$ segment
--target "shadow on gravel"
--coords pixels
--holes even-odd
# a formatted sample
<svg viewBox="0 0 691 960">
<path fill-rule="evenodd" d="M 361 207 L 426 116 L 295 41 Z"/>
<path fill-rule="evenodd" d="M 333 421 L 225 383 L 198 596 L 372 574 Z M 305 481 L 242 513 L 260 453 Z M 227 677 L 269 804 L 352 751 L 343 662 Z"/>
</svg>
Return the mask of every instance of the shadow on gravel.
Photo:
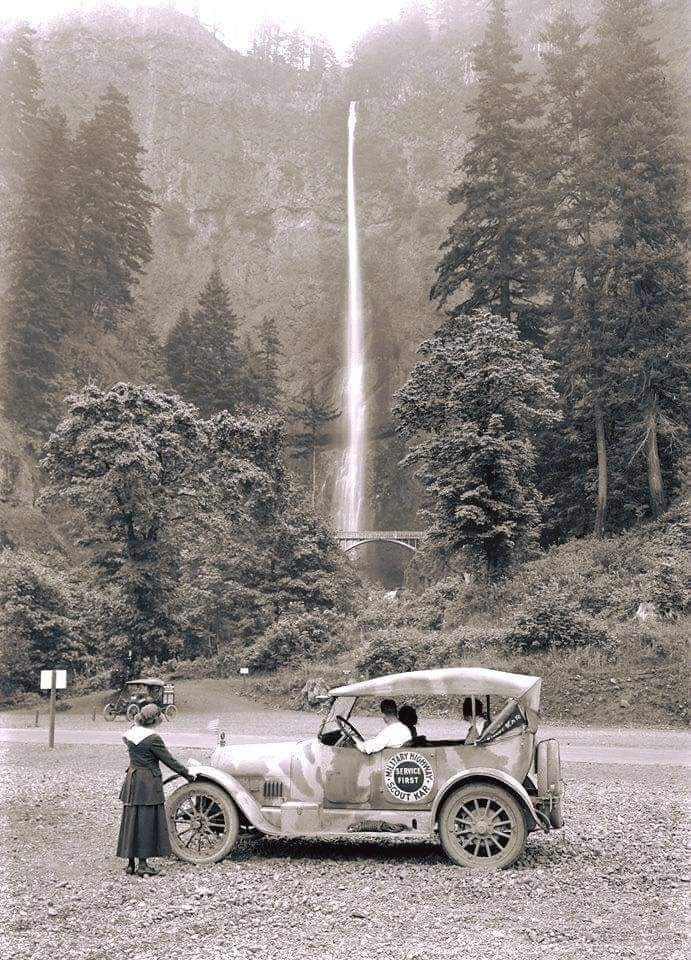
<svg viewBox="0 0 691 960">
<path fill-rule="evenodd" d="M 378 839 L 336 838 L 332 840 L 324 839 L 291 839 L 267 837 L 242 838 L 231 855 L 232 861 L 238 862 L 256 859 L 266 860 L 271 859 L 312 860 L 353 861 L 368 859 L 377 862 L 394 860 L 399 863 L 449 863 L 439 844 L 430 841 Z"/>
<path fill-rule="evenodd" d="M 254 860 L 278 860 L 331 861 L 352 862 L 366 860 L 376 863 L 392 862 L 411 865 L 436 864 L 452 866 L 439 843 L 431 840 L 405 840 L 390 838 L 338 838 L 330 839 L 256 837 L 241 837 L 229 860 L 236 863 Z M 579 854 L 579 847 L 565 837 L 552 834 L 548 839 L 539 834 L 531 837 L 525 852 L 514 865 L 513 870 L 531 870 L 537 867 L 558 867 L 573 861 Z M 583 850 L 581 845 L 580 854 L 582 859 Z"/>
</svg>

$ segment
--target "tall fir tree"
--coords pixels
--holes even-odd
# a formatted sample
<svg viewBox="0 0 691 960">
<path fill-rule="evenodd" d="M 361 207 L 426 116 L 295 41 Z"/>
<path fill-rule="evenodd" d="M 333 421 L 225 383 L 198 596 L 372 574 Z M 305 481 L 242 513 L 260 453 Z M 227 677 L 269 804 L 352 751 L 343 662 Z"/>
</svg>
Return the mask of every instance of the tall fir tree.
<svg viewBox="0 0 691 960">
<path fill-rule="evenodd" d="M 78 221 L 76 246 L 79 268 L 75 276 L 75 293 L 83 321 L 96 320 L 107 326 L 115 325 L 122 314 L 133 302 L 133 290 L 153 254 L 149 229 L 153 208 L 150 189 L 144 182 L 141 163 L 143 149 L 133 125 L 128 98 L 110 84 L 97 103 L 93 117 L 80 126 L 76 139 L 75 157 L 76 161 L 75 192 Z"/>
<path fill-rule="evenodd" d="M 185 398 L 197 405 L 204 416 L 210 416 L 225 409 L 231 412 L 239 407 L 243 399 L 243 364 L 238 342 L 238 320 L 230 304 L 230 293 L 218 270 L 214 268 L 199 297 L 197 308 L 191 316 L 185 310 L 169 335 L 166 346 L 166 358 L 168 374 L 174 387 Z"/>
<path fill-rule="evenodd" d="M 72 269 L 73 214 L 70 169 L 71 165 L 71 148 L 64 116 L 55 111 L 42 122 L 42 133 L 35 147 L 34 156 L 26 171 L 19 205 L 10 266 L 10 284 L 5 303 L 5 336 L 4 367 L 5 403 L 8 414 L 30 433 L 45 433 L 60 419 L 59 392 L 62 362 L 61 344 L 72 323 L 71 275 Z"/>
<path fill-rule="evenodd" d="M 531 135 L 529 124 L 537 115 L 536 101 L 525 89 L 527 74 L 516 69 L 521 58 L 512 39 L 504 0 L 492 0 L 489 19 L 483 40 L 475 50 L 474 61 L 477 78 L 477 94 L 467 110 L 476 120 L 469 148 L 460 165 L 463 175 L 461 184 L 449 192 L 449 203 L 462 205 L 462 211 L 449 229 L 449 236 L 442 246 L 443 256 L 436 269 L 438 275 L 429 295 L 454 316 L 470 313 L 478 307 L 485 307 L 507 319 L 514 319 L 525 334 L 534 337 L 538 335 L 540 310 L 534 298 L 537 289 L 536 258 L 534 252 L 535 235 L 541 228 L 535 214 L 528 173 L 531 163 Z"/>
<path fill-rule="evenodd" d="M 452 553 L 464 547 L 481 557 L 491 576 L 502 570 L 516 557 L 521 557 L 539 535 L 541 502 L 535 481 L 535 457 L 532 439 L 535 429 L 558 418 L 553 367 L 538 350 L 521 339 L 513 322 L 481 310 L 471 315 L 449 319 L 433 338 L 419 347 L 420 359 L 396 397 L 394 412 L 410 450 L 403 464 L 417 466 L 416 474 L 428 493 L 430 538 Z"/>
<path fill-rule="evenodd" d="M 605 0 L 596 29 L 593 68 L 586 93 L 592 131 L 593 175 L 601 190 L 605 228 L 599 244 L 608 275 L 601 309 L 618 342 L 617 356 L 610 359 L 611 380 L 618 385 L 617 398 L 624 413 L 634 453 L 646 457 L 650 513 L 657 517 L 667 504 L 662 459 L 668 461 L 668 481 L 674 482 L 674 470 L 683 444 L 675 442 L 684 428 L 686 376 L 684 324 L 687 303 L 684 207 L 684 157 L 675 102 L 650 30 L 652 19 L 649 0 Z M 661 437 L 665 443 L 664 456 L 660 450 Z"/>
<path fill-rule="evenodd" d="M 539 242 L 542 254 L 542 282 L 550 307 L 546 349 L 559 361 L 562 392 L 565 399 L 566 421 L 558 431 L 562 443 L 580 441 L 583 429 L 590 429 L 595 442 L 594 456 L 597 466 L 597 491 L 594 515 L 594 534 L 600 537 L 604 534 L 608 503 L 608 468 L 607 429 L 613 418 L 610 403 L 612 387 L 608 377 L 608 358 L 617 347 L 600 308 L 608 270 L 598 250 L 597 238 L 602 219 L 603 202 L 599 185 L 593 176 L 592 133 L 584 95 L 590 63 L 590 48 L 583 38 L 584 30 L 569 11 L 557 15 L 541 36 L 545 74 L 539 89 L 545 121 L 536 137 L 535 183 L 543 213 L 544 228 Z M 569 488 L 565 502 L 577 501 L 584 495 L 586 478 L 582 469 L 582 446 L 577 442 L 570 454 L 566 451 L 549 461 Z M 556 491 L 556 501 L 563 503 L 562 491 Z M 552 480 L 548 467 L 546 480 Z M 546 437 L 547 445 L 555 439 Z"/>
<path fill-rule="evenodd" d="M 26 24 L 21 24 L 4 39 L 0 53 L 0 176 L 9 198 L 21 190 L 26 171 L 42 133 L 43 95 L 41 76 L 35 57 L 33 46 L 35 31 Z"/>
<path fill-rule="evenodd" d="M 276 321 L 273 317 L 264 317 L 261 322 L 258 333 L 258 351 L 260 388 L 261 402 L 270 409 L 274 409 L 277 405 L 281 396 L 279 369 L 279 359 L 283 354 L 281 342 Z"/>
<path fill-rule="evenodd" d="M 293 456 L 298 459 L 304 459 L 309 463 L 310 471 L 311 504 L 313 512 L 316 504 L 317 469 L 317 453 L 320 447 L 324 446 L 328 439 L 325 434 L 325 425 L 341 417 L 341 411 L 329 402 L 327 398 L 318 393 L 313 381 L 311 381 L 301 395 L 298 402 L 291 413 L 291 419 L 299 426 L 292 440 Z"/>
</svg>

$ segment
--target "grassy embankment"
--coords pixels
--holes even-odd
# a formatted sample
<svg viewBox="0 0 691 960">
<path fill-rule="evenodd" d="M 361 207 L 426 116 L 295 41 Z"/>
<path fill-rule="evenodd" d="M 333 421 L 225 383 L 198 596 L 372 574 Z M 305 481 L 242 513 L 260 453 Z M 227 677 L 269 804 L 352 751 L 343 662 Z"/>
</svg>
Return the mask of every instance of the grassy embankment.
<svg viewBox="0 0 691 960">
<path fill-rule="evenodd" d="M 625 726 L 683 726 L 688 718 L 687 662 L 689 565 L 684 524 L 678 517 L 602 541 L 582 540 L 559 546 L 520 568 L 513 576 L 493 585 L 451 576 L 419 595 L 409 594 L 391 603 L 381 594 L 373 594 L 355 617 L 319 621 L 317 614 L 308 621 L 286 617 L 286 630 L 276 629 L 248 649 L 229 650 L 213 661 L 199 660 L 163 665 L 163 672 L 175 677 L 186 714 L 222 713 L 224 700 L 229 696 L 258 700 L 269 706 L 294 708 L 306 705 L 301 692 L 307 682 L 318 680 L 327 688 L 365 677 L 404 670 L 444 666 L 481 666 L 543 677 L 542 711 L 545 722 Z M 74 713 L 100 711 L 107 694 L 101 692 L 73 700 Z M 635 614 L 643 603 L 655 618 L 642 622 Z M 240 681 L 237 669 L 250 663 L 250 677 Z"/>
<path fill-rule="evenodd" d="M 538 675 L 543 678 L 543 716 L 554 723 L 685 726 L 688 716 L 687 642 L 689 634 L 689 557 L 687 548 L 687 525 L 681 509 L 675 515 L 610 539 L 571 541 L 522 566 L 512 577 L 491 586 L 451 576 L 422 594 L 391 603 L 376 595 L 327 651 L 306 648 L 273 673 L 251 679 L 247 687 L 255 696 L 282 705 L 299 702 L 297 694 L 308 679 L 321 678 L 327 687 L 369 675 L 434 666 L 477 666 Z M 651 619 L 640 620 L 641 603 Z"/>
</svg>

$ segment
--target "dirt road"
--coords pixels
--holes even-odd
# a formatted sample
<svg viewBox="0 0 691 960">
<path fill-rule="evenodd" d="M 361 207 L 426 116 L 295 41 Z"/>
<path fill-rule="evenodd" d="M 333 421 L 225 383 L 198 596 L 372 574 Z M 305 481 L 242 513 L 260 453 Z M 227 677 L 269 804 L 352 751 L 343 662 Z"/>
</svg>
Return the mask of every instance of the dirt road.
<svg viewBox="0 0 691 960">
<path fill-rule="evenodd" d="M 688 735 L 684 731 L 670 730 L 576 728 L 545 725 L 540 728 L 541 737 L 556 737 L 560 742 L 563 762 L 568 763 L 592 763 L 601 764 L 691 767 Z M 297 739 L 314 736 L 319 728 L 320 716 L 309 712 L 268 709 L 244 698 L 236 697 L 228 701 L 219 725 L 226 731 L 228 743 L 262 742 Z M 120 720 L 108 723 L 99 715 L 76 715 L 70 713 L 57 716 L 56 743 L 121 746 L 121 738 L 127 727 L 126 721 Z M 212 717 L 208 712 L 184 716 L 163 728 L 162 732 L 168 745 L 173 749 L 198 748 L 214 748 L 215 736 L 206 729 Z M 0 716 L 0 742 L 46 744 L 47 740 L 47 717 L 41 713 L 38 727 L 34 727 L 35 715 L 6 712 Z M 431 719 L 425 723 L 425 732 L 429 735 L 443 736 L 444 721 Z"/>
</svg>

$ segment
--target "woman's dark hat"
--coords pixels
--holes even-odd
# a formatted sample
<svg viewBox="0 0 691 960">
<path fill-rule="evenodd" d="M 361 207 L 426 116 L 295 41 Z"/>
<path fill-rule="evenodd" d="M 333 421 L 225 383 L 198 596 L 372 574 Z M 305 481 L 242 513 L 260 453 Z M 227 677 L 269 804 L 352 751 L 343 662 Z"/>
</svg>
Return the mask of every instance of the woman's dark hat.
<svg viewBox="0 0 691 960">
<path fill-rule="evenodd" d="M 148 703 L 141 708 L 136 718 L 138 722 L 147 725 L 152 724 L 155 720 L 161 716 L 161 712 L 159 706 L 153 703 Z"/>
</svg>

